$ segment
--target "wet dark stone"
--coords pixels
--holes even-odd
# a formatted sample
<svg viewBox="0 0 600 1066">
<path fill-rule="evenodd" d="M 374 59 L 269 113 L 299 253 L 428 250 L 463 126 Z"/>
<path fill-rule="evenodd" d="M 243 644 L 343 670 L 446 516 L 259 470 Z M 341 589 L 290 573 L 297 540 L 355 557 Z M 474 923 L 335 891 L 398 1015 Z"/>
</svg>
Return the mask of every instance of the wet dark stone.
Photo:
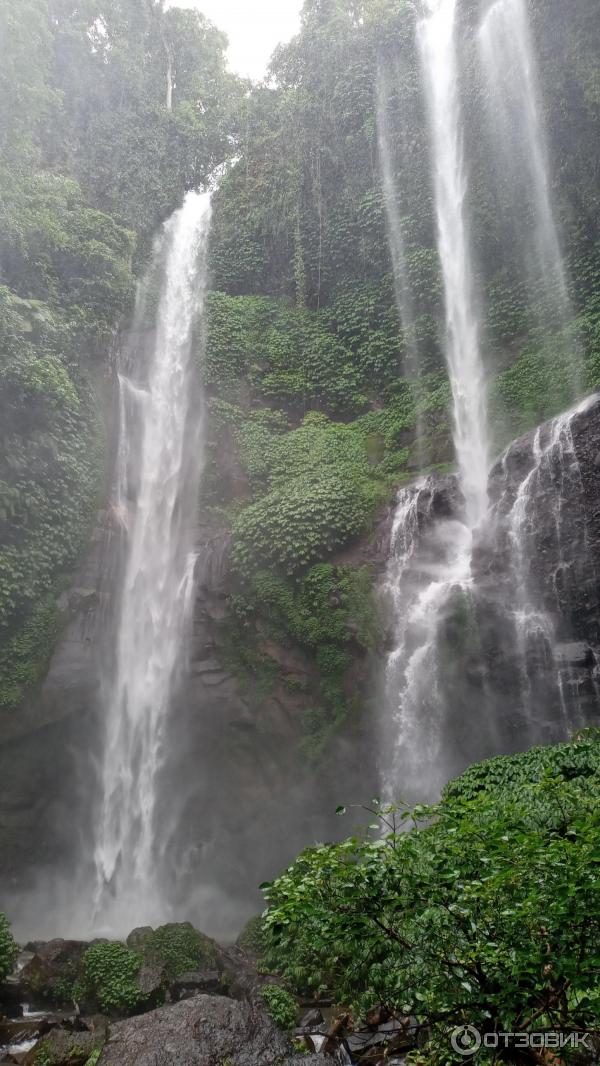
<svg viewBox="0 0 600 1066">
<path fill-rule="evenodd" d="M 198 996 L 193 999 L 124 1021 L 113 1027 L 111 1037 L 101 1056 L 99 1066 L 212 1066 L 226 1062 L 233 1066 L 278 1066 L 289 1052 L 288 1041 L 263 1010 L 256 1005 L 219 997 Z"/>
</svg>

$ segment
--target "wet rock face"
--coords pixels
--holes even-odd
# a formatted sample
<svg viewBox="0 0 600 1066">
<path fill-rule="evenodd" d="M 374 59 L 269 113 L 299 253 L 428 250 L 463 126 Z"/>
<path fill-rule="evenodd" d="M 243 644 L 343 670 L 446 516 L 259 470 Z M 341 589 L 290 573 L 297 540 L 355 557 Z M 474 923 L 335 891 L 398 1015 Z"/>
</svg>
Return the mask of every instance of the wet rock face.
<svg viewBox="0 0 600 1066">
<path fill-rule="evenodd" d="M 289 1050 L 288 1041 L 258 1006 L 225 998 L 202 996 L 160 1009 L 147 1015 L 122 1022 L 112 1028 L 111 1037 L 100 1058 L 100 1066 L 212 1066 L 226 1062 L 233 1066 L 278 1066 Z"/>
<path fill-rule="evenodd" d="M 600 396 L 583 403 L 574 414 L 559 417 L 514 443 L 492 470 L 489 484 L 492 508 L 476 539 L 473 568 L 478 617 L 490 694 L 496 704 L 498 717 L 508 725 L 508 736 L 518 747 L 519 741 L 550 742 L 597 720 L 599 700 L 600 626 L 600 489 Z"/>
</svg>

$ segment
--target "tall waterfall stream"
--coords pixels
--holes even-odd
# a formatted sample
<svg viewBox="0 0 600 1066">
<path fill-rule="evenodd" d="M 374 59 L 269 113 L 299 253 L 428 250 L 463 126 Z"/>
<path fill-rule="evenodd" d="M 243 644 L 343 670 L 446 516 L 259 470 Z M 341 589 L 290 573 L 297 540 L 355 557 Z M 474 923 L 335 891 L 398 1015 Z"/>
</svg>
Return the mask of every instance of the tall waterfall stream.
<svg viewBox="0 0 600 1066">
<path fill-rule="evenodd" d="M 211 213 L 210 194 L 188 193 L 182 208 L 171 217 L 155 246 L 151 269 L 138 295 L 128 372 L 119 379 L 121 420 L 115 507 L 125 540 L 125 561 L 115 629 L 115 652 L 110 675 L 105 678 L 104 693 L 106 732 L 101 774 L 102 800 L 95 844 L 96 881 L 94 925 L 115 931 L 166 917 L 160 884 L 161 839 L 157 831 L 157 785 L 164 753 L 166 722 L 179 668 L 184 657 L 191 614 L 194 566 L 194 532 L 202 458 L 202 403 L 193 409 L 192 349 L 202 312 L 206 285 L 207 247 Z M 152 350 L 138 340 L 147 334 L 155 306 Z"/>
<path fill-rule="evenodd" d="M 540 693 L 532 692 L 532 675 L 549 671 L 560 696 L 563 735 L 584 722 L 570 719 L 564 699 L 565 669 L 552 661 L 559 627 L 556 612 L 547 608 L 533 578 L 535 546 L 531 533 L 536 494 L 548 465 L 557 462 L 576 474 L 577 460 L 569 444 L 571 423 L 580 407 L 556 419 L 542 444 L 540 429 L 533 439 L 531 457 L 521 482 L 511 488 L 510 506 L 489 500 L 491 443 L 479 297 L 474 282 L 475 270 L 469 232 L 469 177 L 464 155 L 465 134 L 457 30 L 460 6 L 456 0 L 425 0 L 416 28 L 429 118 L 433 184 L 445 302 L 445 351 L 452 394 L 457 477 L 427 477 L 398 493 L 384 593 L 392 622 L 392 643 L 385 674 L 382 776 L 387 798 L 434 799 L 449 776 L 477 757 L 547 738 L 551 709 L 539 718 Z M 512 189 L 526 187 L 534 222 L 525 259 L 542 318 L 553 307 L 552 324 L 568 347 L 565 356 L 575 399 L 579 386 L 579 351 L 565 332 L 572 317 L 558 231 L 553 212 L 550 179 L 532 39 L 523 0 L 496 0 L 485 14 L 478 33 L 478 47 L 502 172 L 508 170 Z M 493 710 L 484 652 L 475 630 L 482 596 L 475 573 L 485 537 L 490 542 L 504 537 L 512 579 L 504 585 L 505 600 L 494 611 L 499 621 L 496 641 L 509 641 L 517 664 L 519 724 L 505 736 Z M 410 302 L 401 229 L 398 217 L 390 209 L 397 197 L 385 121 L 379 120 L 380 162 L 388 212 L 389 238 L 400 312 L 406 330 Z M 473 627 L 467 670 L 456 655 L 457 632 Z M 557 540 L 561 538 L 560 497 L 556 517 Z M 378 113 L 385 116 L 380 93 Z"/>
</svg>

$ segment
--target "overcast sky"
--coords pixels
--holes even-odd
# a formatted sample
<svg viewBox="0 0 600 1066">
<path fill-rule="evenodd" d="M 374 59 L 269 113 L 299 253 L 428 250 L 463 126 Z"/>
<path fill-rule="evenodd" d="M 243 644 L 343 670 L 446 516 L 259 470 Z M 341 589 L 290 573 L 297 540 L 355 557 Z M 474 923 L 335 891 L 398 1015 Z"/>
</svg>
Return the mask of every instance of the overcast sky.
<svg viewBox="0 0 600 1066">
<path fill-rule="evenodd" d="M 278 43 L 289 40 L 298 30 L 302 0 L 170 0 L 173 6 L 196 7 L 228 35 L 230 43 L 229 59 L 231 68 L 238 74 L 258 79 L 264 75 L 271 55 Z"/>
</svg>

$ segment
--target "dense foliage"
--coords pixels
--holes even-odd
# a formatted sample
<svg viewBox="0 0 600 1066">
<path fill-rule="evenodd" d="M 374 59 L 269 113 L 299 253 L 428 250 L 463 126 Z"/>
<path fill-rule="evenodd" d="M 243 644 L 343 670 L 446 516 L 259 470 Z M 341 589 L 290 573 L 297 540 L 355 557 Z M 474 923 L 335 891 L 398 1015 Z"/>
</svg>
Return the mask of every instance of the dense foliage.
<svg viewBox="0 0 600 1066">
<path fill-rule="evenodd" d="M 272 985 L 262 987 L 261 996 L 271 1017 L 281 1029 L 290 1030 L 295 1026 L 298 1016 L 298 1006 L 296 1000 L 286 989 Z"/>
<path fill-rule="evenodd" d="M 4 914 L 0 913 L 0 982 L 12 972 L 18 953 L 18 947 L 11 933 L 8 922 Z"/>
<path fill-rule="evenodd" d="M 102 1012 L 123 1014 L 132 1013 L 143 1003 L 145 996 L 136 979 L 142 965 L 142 957 L 124 945 L 116 942 L 99 942 L 94 944 L 86 951 L 83 960 L 84 992 L 93 1002 L 97 1002 Z"/>
<path fill-rule="evenodd" d="M 230 154 L 242 86 L 225 70 L 225 37 L 196 12 L 164 7 L 158 0 L 4 0 L 0 12 L 0 708 L 11 708 L 41 675 L 61 623 L 56 598 L 88 538 L 101 491 L 105 466 L 105 435 L 101 412 L 109 411 L 109 362 L 120 322 L 131 306 L 136 272 L 156 228 L 180 201 L 183 190 L 199 183 Z"/>
<path fill-rule="evenodd" d="M 226 158 L 238 156 L 216 193 L 207 343 L 199 346 L 199 365 L 208 392 L 211 430 L 203 499 L 232 534 L 237 573 L 232 598 L 232 629 L 240 600 L 258 624 L 269 623 L 259 584 L 285 581 L 287 601 L 301 599 L 307 573 L 371 530 L 377 511 L 403 479 L 453 463 L 448 389 L 440 345 L 443 310 L 432 201 L 429 144 L 415 34 L 415 5 L 407 0 L 306 0 L 300 34 L 273 57 L 269 78 L 250 91 L 226 70 L 223 35 L 197 12 L 150 0 L 5 0 L 0 19 L 0 494 L 0 706 L 12 707 L 41 674 L 62 619 L 56 599 L 90 530 L 103 481 L 106 450 L 101 412 L 109 408 L 107 364 L 153 234 L 189 186 L 197 185 Z M 532 236 L 526 189 L 511 190 L 494 162 L 473 39 L 481 4 L 463 0 L 460 33 L 474 263 L 486 318 L 484 341 L 491 386 L 490 407 L 499 445 L 571 402 L 570 353 L 579 347 L 585 357 L 582 388 L 600 387 L 598 192 L 600 113 L 597 61 L 600 40 L 593 0 L 573 0 L 567 17 L 561 0 L 528 0 L 542 80 L 554 200 L 569 267 L 575 322 L 560 328 L 523 276 L 523 254 Z M 398 188 L 398 215 L 406 250 L 406 282 L 414 321 L 410 331 L 400 326 L 382 183 L 383 139 Z M 505 223 L 519 196 L 523 233 Z M 340 656 L 334 670 L 337 695 L 323 702 L 340 707 Z M 416 374 L 411 351 L 416 344 L 421 370 Z M 291 623 L 284 639 L 297 640 Z"/>
<path fill-rule="evenodd" d="M 225 177 L 216 196 L 212 256 L 215 291 L 210 297 L 208 340 L 201 364 L 211 398 L 212 452 L 204 489 L 232 530 L 242 596 L 262 625 L 269 622 L 253 576 L 268 572 L 274 580 L 302 581 L 308 569 L 369 531 L 376 510 L 401 480 L 453 462 L 449 414 L 450 398 L 441 349 L 443 302 L 432 198 L 430 150 L 415 29 L 418 5 L 402 0 L 306 0 L 300 34 L 274 55 L 268 82 L 253 91 L 245 102 L 239 161 Z M 535 240 L 530 188 L 512 187 L 494 155 L 475 40 L 482 5 L 466 0 L 460 6 L 460 39 L 469 180 L 468 204 L 478 288 L 485 313 L 484 352 L 490 380 L 490 413 L 498 447 L 573 402 L 573 355 L 583 354 L 582 390 L 600 387 L 598 297 L 600 267 L 596 175 L 599 167 L 598 24 L 592 0 L 574 0 L 567 18 L 561 0 L 528 0 L 545 106 L 553 200 L 569 269 L 574 322 L 561 324 L 542 295 L 544 278 L 525 281 Z M 383 137 L 396 183 L 398 216 L 406 251 L 405 281 L 412 311 L 412 329 L 403 330 L 398 312 L 382 182 Z M 417 346 L 420 371 L 415 373 L 413 347 Z"/>
<path fill-rule="evenodd" d="M 165 925 L 138 938 L 136 949 L 148 965 L 162 967 L 168 980 L 172 980 L 185 972 L 201 970 L 205 971 L 215 969 L 218 961 L 216 946 L 214 942 L 197 930 L 189 923 Z"/>
<path fill-rule="evenodd" d="M 426 1062 L 454 1062 L 448 1036 L 454 1027 L 469 1023 L 484 1032 L 593 1031 L 600 1023 L 600 908 L 599 901 L 600 825 L 597 798 L 600 781 L 600 744 L 596 736 L 583 737 L 578 742 L 480 764 L 449 785 L 439 806 L 404 813 L 388 807 L 375 807 L 376 820 L 368 832 L 337 845 L 311 847 L 272 885 L 264 886 L 269 908 L 265 921 L 268 943 L 267 958 L 299 993 L 328 989 L 340 1003 L 353 1004 L 360 1013 L 380 1002 L 401 1015 L 414 1015 L 429 1028 Z"/>
</svg>

